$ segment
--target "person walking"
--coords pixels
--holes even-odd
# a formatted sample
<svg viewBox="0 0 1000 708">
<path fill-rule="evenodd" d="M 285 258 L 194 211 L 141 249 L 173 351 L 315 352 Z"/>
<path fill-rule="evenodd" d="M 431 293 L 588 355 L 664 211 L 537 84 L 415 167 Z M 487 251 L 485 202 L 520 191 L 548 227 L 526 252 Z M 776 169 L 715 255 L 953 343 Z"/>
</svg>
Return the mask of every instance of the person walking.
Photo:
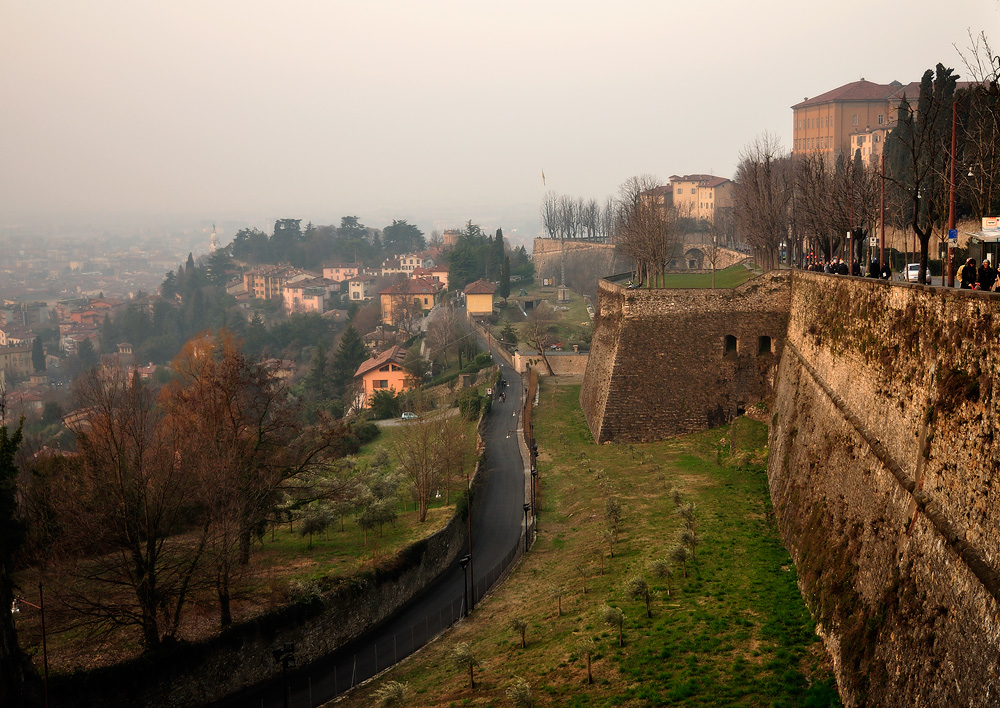
<svg viewBox="0 0 1000 708">
<path fill-rule="evenodd" d="M 975 259 L 970 258 L 962 269 L 961 272 L 961 289 L 972 289 L 977 280 L 978 273 L 977 272 Z"/>
<path fill-rule="evenodd" d="M 978 273 L 978 289 L 988 291 L 993 289 L 997 276 L 997 272 L 992 266 L 990 261 L 987 259 L 983 261 Z"/>
<path fill-rule="evenodd" d="M 881 266 L 880 273 L 880 278 L 884 280 L 891 280 L 892 274 L 891 268 L 888 261 Z"/>
</svg>

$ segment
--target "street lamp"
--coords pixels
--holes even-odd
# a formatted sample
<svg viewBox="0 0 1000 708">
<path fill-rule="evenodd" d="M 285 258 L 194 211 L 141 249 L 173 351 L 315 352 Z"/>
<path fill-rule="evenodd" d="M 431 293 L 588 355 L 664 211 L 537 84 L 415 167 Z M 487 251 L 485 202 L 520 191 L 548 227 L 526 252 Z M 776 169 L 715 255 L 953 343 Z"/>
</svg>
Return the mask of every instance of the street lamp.
<svg viewBox="0 0 1000 708">
<path fill-rule="evenodd" d="M 537 468 L 532 465 L 530 474 L 532 479 L 531 496 L 531 503 L 532 507 L 535 511 L 537 517 L 536 493 L 536 489 L 538 474 Z"/>
<path fill-rule="evenodd" d="M 472 556 L 466 555 L 460 559 L 460 565 L 463 571 L 463 588 L 464 602 L 463 606 L 464 610 L 463 616 L 467 617 L 469 612 L 468 601 L 468 584 L 467 569 Z"/>
<path fill-rule="evenodd" d="M 276 664 L 280 663 L 282 667 L 282 676 L 284 687 L 284 695 L 283 702 L 284 708 L 289 708 L 289 686 L 287 676 L 287 670 L 290 668 L 294 669 L 296 665 L 294 651 L 295 653 L 295 646 L 294 642 L 285 642 L 281 648 L 276 648 L 272 650 L 272 655 Z"/>
<path fill-rule="evenodd" d="M 531 505 L 526 502 L 523 506 L 524 515 L 525 519 L 525 552 L 527 552 L 529 548 L 529 538 L 528 515 L 530 508 L 531 510 Z"/>
<path fill-rule="evenodd" d="M 44 706 L 48 708 L 49 703 L 48 698 L 48 688 L 47 684 L 48 678 L 47 648 L 43 593 L 41 581 L 38 585 L 39 593 L 39 604 L 36 605 L 22 598 L 15 597 L 11 609 L 11 614 L 16 614 L 20 612 L 19 605 L 22 603 L 35 609 L 39 610 L 41 619 L 42 646 L 43 652 L 43 666 L 44 672 L 43 676 L 44 688 Z"/>
</svg>

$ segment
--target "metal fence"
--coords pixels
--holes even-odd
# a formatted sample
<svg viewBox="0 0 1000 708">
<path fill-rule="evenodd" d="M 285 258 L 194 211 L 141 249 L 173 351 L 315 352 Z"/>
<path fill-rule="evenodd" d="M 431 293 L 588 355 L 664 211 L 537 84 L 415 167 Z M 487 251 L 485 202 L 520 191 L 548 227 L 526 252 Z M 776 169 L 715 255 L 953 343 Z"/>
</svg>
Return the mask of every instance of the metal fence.
<svg viewBox="0 0 1000 708">
<path fill-rule="evenodd" d="M 421 648 L 441 632 L 455 624 L 466 613 L 464 592 L 443 605 L 437 612 L 429 614 L 389 637 L 380 637 L 355 652 L 349 657 L 344 657 L 322 672 L 322 687 L 319 676 L 314 684 L 312 671 L 307 670 L 294 681 L 296 692 L 291 692 L 290 687 L 286 687 L 288 708 L 313 707 L 347 691 L 401 661 Z M 523 529 L 516 542 L 499 562 L 483 574 L 472 579 L 473 606 L 485 597 L 489 591 L 508 575 L 515 562 L 525 553 L 525 533 Z M 534 518 L 530 518 L 526 537 L 531 540 L 534 529 Z M 261 707 L 267 703 L 262 699 Z"/>
</svg>

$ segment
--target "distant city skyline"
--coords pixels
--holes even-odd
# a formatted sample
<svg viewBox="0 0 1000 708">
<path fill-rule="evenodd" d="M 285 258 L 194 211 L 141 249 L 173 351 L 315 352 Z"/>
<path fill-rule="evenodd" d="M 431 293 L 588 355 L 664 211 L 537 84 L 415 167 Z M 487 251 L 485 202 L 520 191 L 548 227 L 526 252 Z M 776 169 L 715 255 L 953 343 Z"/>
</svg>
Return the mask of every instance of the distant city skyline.
<svg viewBox="0 0 1000 708">
<path fill-rule="evenodd" d="M 540 232 L 539 205 L 546 190 L 601 200 L 632 174 L 711 173 L 732 178 L 741 148 L 765 130 L 791 146 L 792 104 L 863 77 L 874 82 L 915 81 L 938 61 L 965 73 L 958 51 L 983 30 L 1000 46 L 1000 4 L 995 0 L 959 0 L 945 9 L 924 0 L 902 7 L 853 1 L 819 8 L 783 0 L 762 5 L 727 0 L 699 5 L 644 2 L 511 2 L 489 6 L 455 1 L 301 2 L 279 5 L 229 0 L 144 3 L 51 1 L 6 3 L 0 46 L 0 88 L 6 109 L 0 113 L 0 234 L 23 229 L 149 227 L 165 224 L 240 223 L 266 228 L 280 217 L 330 224 L 349 214 L 376 228 L 404 218 L 426 230 L 459 227 L 470 219 L 490 230 L 498 225 L 529 239 Z"/>
</svg>

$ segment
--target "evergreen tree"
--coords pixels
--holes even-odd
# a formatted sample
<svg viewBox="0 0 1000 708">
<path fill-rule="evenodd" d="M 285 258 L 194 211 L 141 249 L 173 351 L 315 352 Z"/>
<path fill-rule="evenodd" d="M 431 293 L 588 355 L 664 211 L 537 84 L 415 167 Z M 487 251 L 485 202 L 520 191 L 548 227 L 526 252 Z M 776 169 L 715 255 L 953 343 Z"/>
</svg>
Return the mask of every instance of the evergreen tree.
<svg viewBox="0 0 1000 708">
<path fill-rule="evenodd" d="M 300 226 L 301 219 L 280 219 L 275 222 L 273 234 L 270 243 L 270 254 L 272 262 L 285 262 L 300 266 L 303 252 L 302 243 L 303 239 Z"/>
<path fill-rule="evenodd" d="M 327 355 L 325 350 L 320 342 L 314 349 L 311 360 L 311 368 L 308 377 L 308 384 L 311 394 L 317 397 L 323 398 L 328 387 L 327 372 Z"/>
<path fill-rule="evenodd" d="M 352 380 L 357 369 L 368 357 L 364 344 L 358 332 L 353 325 L 349 325 L 344 332 L 339 346 L 332 363 L 331 381 L 333 394 L 341 397 Z"/>
<path fill-rule="evenodd" d="M 232 266 L 232 259 L 226 249 L 219 249 L 209 257 L 206 264 L 206 279 L 209 284 L 216 288 L 220 289 L 225 287 L 227 283 L 227 270 Z"/>
<path fill-rule="evenodd" d="M 489 274 L 491 278 L 499 278 L 499 274 L 505 255 L 505 247 L 502 229 L 498 228 L 495 233 L 495 237 L 493 243 L 493 252 L 490 258 Z"/>
<path fill-rule="evenodd" d="M 177 292 L 177 280 L 174 271 L 168 271 L 162 284 L 160 290 L 161 295 L 163 298 L 172 299 Z"/>
<path fill-rule="evenodd" d="M 6 423 L 6 402 L 0 397 L 0 705 L 17 707 L 22 705 L 22 688 L 25 676 L 27 662 L 20 649 L 11 611 L 14 598 L 14 575 L 15 557 L 24 541 L 26 528 L 18 515 L 17 484 L 18 470 L 13 460 L 22 440 L 23 417 L 12 434 Z"/>
<path fill-rule="evenodd" d="M 40 337 L 35 337 L 32 349 L 32 358 L 33 368 L 36 373 L 46 371 L 46 363 L 43 345 Z"/>
<path fill-rule="evenodd" d="M 260 314 L 255 312 L 247 325 L 244 341 L 244 350 L 251 356 L 261 356 L 269 343 L 269 335 Z"/>
<path fill-rule="evenodd" d="M 500 295 L 504 300 L 505 305 L 510 293 L 510 258 L 505 256 L 503 260 L 501 268 L 499 292 Z"/>
<path fill-rule="evenodd" d="M 77 356 L 81 372 L 87 370 L 97 365 L 98 361 L 98 356 L 94 349 L 90 339 L 85 339 L 78 345 Z"/>
</svg>

